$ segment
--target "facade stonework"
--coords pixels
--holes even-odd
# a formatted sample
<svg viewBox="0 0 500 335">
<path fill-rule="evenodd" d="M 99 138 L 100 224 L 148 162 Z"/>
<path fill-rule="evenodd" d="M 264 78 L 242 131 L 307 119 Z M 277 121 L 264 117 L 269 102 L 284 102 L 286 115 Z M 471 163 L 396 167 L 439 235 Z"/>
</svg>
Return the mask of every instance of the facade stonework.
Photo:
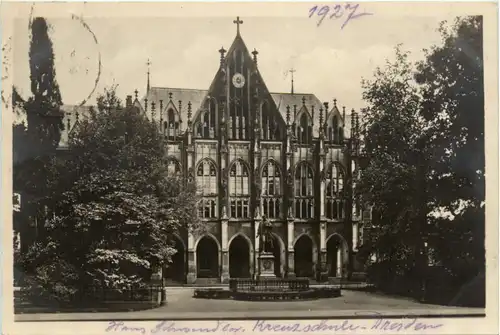
<svg viewBox="0 0 500 335">
<path fill-rule="evenodd" d="M 167 283 L 194 283 L 204 281 L 227 282 L 230 277 L 249 278 L 257 274 L 259 243 L 257 232 L 264 217 L 273 224 L 275 273 L 279 277 L 315 277 L 320 271 L 327 272 L 329 277 L 347 278 L 353 270 L 354 259 L 362 232 L 359 210 L 352 192 L 357 176 L 357 114 L 353 111 L 346 113 L 345 108 L 338 109 L 336 99 L 331 103 L 323 103 L 313 94 L 291 93 L 273 93 L 268 90 L 258 68 L 257 51 L 249 52 L 239 31 L 228 51 L 221 48 L 219 68 L 207 90 L 149 87 L 143 99 L 128 97 L 127 104 L 136 106 L 157 123 L 159 131 L 166 136 L 169 169 L 197 182 L 201 198 L 199 214 L 208 227 L 208 232 L 200 237 L 187 234 L 176 236 L 178 253 L 173 257 L 173 263 L 162 272 Z M 66 117 L 69 124 L 71 112 Z"/>
</svg>

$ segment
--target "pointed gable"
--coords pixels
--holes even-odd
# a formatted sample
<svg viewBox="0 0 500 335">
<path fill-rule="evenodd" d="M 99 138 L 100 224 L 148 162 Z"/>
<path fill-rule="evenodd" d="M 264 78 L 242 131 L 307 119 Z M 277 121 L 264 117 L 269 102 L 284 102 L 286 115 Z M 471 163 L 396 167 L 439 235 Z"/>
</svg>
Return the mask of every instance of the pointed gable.
<svg viewBox="0 0 500 335">
<path fill-rule="evenodd" d="M 68 148 L 70 135 L 73 130 L 80 120 L 85 119 L 89 116 L 90 110 L 90 106 L 67 105 L 63 105 L 60 110 L 63 114 L 63 124 L 64 128 L 61 132 L 61 135 L 58 147 L 58 149 L 64 149 Z"/>
<path fill-rule="evenodd" d="M 151 87 L 147 95 L 141 100 L 143 104 L 139 103 L 141 110 L 145 112 L 147 117 L 151 119 L 151 104 L 154 103 L 156 108 L 154 115 L 156 121 L 159 122 L 161 118 L 165 119 L 166 117 L 167 106 L 174 109 L 181 119 L 180 130 L 185 131 L 187 127 L 187 123 L 188 103 L 191 102 L 191 107 L 193 112 L 200 109 L 207 94 L 207 90 L 177 88 L 159 87 Z M 147 108 L 146 110 L 144 102 L 147 98 Z M 163 110 L 160 110 L 160 105 L 163 104 Z M 179 105 L 179 101 L 181 101 L 180 108 Z"/>
</svg>

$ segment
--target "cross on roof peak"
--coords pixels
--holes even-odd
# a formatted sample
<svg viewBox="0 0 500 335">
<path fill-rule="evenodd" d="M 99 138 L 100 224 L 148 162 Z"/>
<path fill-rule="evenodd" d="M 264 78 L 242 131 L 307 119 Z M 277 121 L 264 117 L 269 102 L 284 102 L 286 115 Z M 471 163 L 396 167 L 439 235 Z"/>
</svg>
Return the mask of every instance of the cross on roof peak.
<svg viewBox="0 0 500 335">
<path fill-rule="evenodd" d="M 237 25 L 237 35 L 241 34 L 240 33 L 239 27 L 240 29 L 239 25 L 244 23 L 242 22 L 244 21 L 240 20 L 240 18 L 238 15 L 236 19 L 236 20 L 233 21 L 233 23 Z"/>
</svg>

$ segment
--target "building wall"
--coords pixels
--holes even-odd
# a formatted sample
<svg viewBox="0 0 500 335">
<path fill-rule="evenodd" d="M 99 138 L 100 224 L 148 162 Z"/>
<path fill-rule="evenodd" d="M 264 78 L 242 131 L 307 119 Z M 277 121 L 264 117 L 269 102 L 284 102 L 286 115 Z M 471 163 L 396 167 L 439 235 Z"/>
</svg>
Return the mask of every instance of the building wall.
<svg viewBox="0 0 500 335">
<path fill-rule="evenodd" d="M 208 161 L 215 166 L 215 184 L 212 195 L 216 201 L 214 216 L 202 219 L 207 226 L 207 233 L 202 235 L 184 235 L 179 252 L 185 254 L 184 261 L 185 277 L 180 281 L 194 284 L 199 278 L 201 258 L 212 252 L 201 241 L 208 241 L 216 252 L 211 254 L 216 260 L 216 270 L 207 277 L 226 283 L 231 276 L 231 269 L 238 266 L 249 268 L 244 277 L 255 277 L 259 271 L 258 257 L 259 249 L 258 228 L 263 219 L 263 194 L 262 185 L 256 186 L 268 161 L 275 162 L 279 172 L 279 199 L 281 204 L 278 216 L 267 219 L 272 223 L 275 239 L 277 264 L 279 277 L 314 276 L 322 262 L 334 268 L 329 271 L 329 277 L 348 277 L 350 259 L 354 250 L 352 222 L 358 220 L 352 214 L 352 205 L 346 195 L 343 199 L 343 214 L 336 218 L 326 209 L 329 177 L 327 171 L 333 163 L 342 170 L 342 182 L 345 194 L 349 194 L 348 180 L 352 177 L 351 164 L 352 159 L 349 154 L 349 141 L 339 144 L 330 143 L 321 135 L 308 145 L 298 144 L 290 131 L 282 141 L 234 140 L 227 140 L 227 158 L 224 162 L 221 140 L 198 138 L 194 138 L 188 129 L 185 137 L 175 144 L 169 144 L 169 156 L 183 162 L 182 171 L 184 175 L 194 174 L 194 179 L 203 184 L 203 176 L 198 176 L 196 172 L 204 161 Z M 229 171 L 236 161 L 247 168 L 248 196 L 248 217 L 232 217 L 231 208 L 231 190 L 224 192 L 224 188 L 231 188 L 231 176 L 227 177 Z M 312 198 L 313 202 L 312 215 L 304 218 L 296 217 L 294 189 L 297 185 L 297 180 L 294 176 L 299 166 L 305 163 L 312 170 Z M 304 261 L 300 264 L 296 264 L 298 259 L 305 254 L 310 258 L 310 264 Z M 245 253 L 231 245 L 246 245 Z M 292 145 L 287 147 L 290 138 Z"/>
</svg>

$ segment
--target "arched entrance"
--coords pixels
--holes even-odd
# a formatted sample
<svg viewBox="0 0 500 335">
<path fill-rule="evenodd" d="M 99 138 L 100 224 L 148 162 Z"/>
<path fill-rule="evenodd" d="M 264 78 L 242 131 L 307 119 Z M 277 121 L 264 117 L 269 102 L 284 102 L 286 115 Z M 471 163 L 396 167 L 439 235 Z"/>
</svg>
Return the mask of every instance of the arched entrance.
<svg viewBox="0 0 500 335">
<path fill-rule="evenodd" d="M 297 277 L 310 277 L 314 276 L 313 263 L 313 242 L 310 237 L 306 235 L 302 235 L 296 242 L 294 248 L 294 253 L 295 273 Z"/>
<path fill-rule="evenodd" d="M 230 278 L 250 278 L 250 250 L 248 242 L 245 238 L 240 235 L 238 235 L 231 241 L 229 249 L 229 272 Z"/>
<path fill-rule="evenodd" d="M 344 257 L 344 242 L 340 236 L 335 234 L 328 239 L 327 244 L 327 262 L 329 277 L 343 277 Z"/>
<path fill-rule="evenodd" d="M 219 267 L 218 246 L 216 242 L 212 237 L 208 236 L 204 236 L 198 243 L 197 248 L 197 278 L 219 278 Z"/>
<path fill-rule="evenodd" d="M 185 255 L 186 251 L 184 245 L 180 239 L 176 236 L 174 236 L 174 243 L 173 247 L 176 249 L 176 253 L 171 256 L 171 262 L 165 266 L 164 271 L 164 278 L 168 284 L 170 282 L 173 283 L 185 283 L 185 266 L 186 262 L 185 259 Z"/>
</svg>

